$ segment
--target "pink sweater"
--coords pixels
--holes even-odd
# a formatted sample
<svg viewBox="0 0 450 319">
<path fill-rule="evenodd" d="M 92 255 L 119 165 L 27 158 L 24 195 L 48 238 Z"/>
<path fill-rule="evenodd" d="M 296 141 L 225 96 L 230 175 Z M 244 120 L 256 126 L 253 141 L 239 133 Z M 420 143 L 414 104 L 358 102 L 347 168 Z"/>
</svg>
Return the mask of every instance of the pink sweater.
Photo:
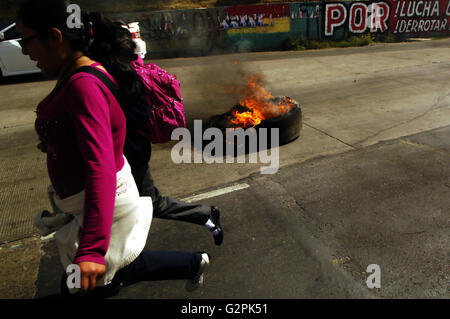
<svg viewBox="0 0 450 319">
<path fill-rule="evenodd" d="M 80 244 L 73 263 L 87 261 L 105 264 L 104 257 L 108 249 L 114 209 L 116 186 L 116 174 L 124 166 L 123 151 L 125 136 L 125 118 L 120 106 L 112 94 L 100 80 L 88 73 L 79 73 L 72 76 L 63 88 L 52 97 L 51 94 L 40 103 L 37 109 L 37 118 L 35 124 L 40 140 L 44 142 L 47 149 L 47 164 L 49 176 L 56 193 L 63 199 L 85 190 L 85 198 L 83 224 L 80 234 Z"/>
</svg>

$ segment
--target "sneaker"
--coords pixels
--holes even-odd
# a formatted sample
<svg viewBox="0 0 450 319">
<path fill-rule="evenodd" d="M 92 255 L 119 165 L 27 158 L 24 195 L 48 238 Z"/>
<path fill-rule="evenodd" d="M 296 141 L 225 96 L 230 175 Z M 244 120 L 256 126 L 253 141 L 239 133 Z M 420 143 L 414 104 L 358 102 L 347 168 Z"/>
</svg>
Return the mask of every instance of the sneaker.
<svg viewBox="0 0 450 319">
<path fill-rule="evenodd" d="M 205 252 L 204 252 L 200 254 L 202 258 L 200 264 L 199 270 L 197 274 L 194 278 L 187 281 L 186 286 L 186 290 L 190 292 L 196 290 L 199 286 L 203 285 L 204 278 L 204 274 L 210 263 L 211 258 L 209 254 Z"/>
</svg>

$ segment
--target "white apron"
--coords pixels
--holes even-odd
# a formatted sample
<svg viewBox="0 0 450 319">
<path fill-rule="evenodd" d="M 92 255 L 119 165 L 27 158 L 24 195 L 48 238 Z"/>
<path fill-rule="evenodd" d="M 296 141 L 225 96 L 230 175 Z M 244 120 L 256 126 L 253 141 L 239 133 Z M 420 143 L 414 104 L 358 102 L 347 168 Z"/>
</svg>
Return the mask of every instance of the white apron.
<svg viewBox="0 0 450 319">
<path fill-rule="evenodd" d="M 125 164 L 121 171 L 117 172 L 117 184 L 113 220 L 108 250 L 105 256 L 106 268 L 106 273 L 98 279 L 96 286 L 103 286 L 109 283 L 113 278 L 117 271 L 134 261 L 143 250 L 146 242 L 152 219 L 152 211 L 153 207 L 151 197 L 140 197 L 129 165 L 125 158 Z M 84 190 L 79 193 L 64 199 L 60 199 L 56 193 L 49 187 L 49 194 L 53 193 L 51 200 L 56 212 L 73 215 L 74 217 L 70 222 L 64 225 L 56 231 L 55 238 L 62 264 L 65 270 L 71 263 L 72 265 L 79 245 L 79 235 L 83 222 L 85 192 Z M 72 294 L 80 289 L 69 289 Z"/>
</svg>

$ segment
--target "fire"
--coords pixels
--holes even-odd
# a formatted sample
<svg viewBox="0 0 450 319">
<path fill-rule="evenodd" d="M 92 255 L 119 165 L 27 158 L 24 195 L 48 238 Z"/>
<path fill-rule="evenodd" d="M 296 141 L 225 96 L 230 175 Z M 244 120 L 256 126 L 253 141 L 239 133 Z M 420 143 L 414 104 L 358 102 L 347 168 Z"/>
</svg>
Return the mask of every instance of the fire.
<svg viewBox="0 0 450 319">
<path fill-rule="evenodd" d="M 264 120 L 276 117 L 289 111 L 295 104 L 290 98 L 285 97 L 278 101 L 275 98 L 271 93 L 266 91 L 263 86 L 262 76 L 260 75 L 247 76 L 248 82 L 243 92 L 245 97 L 238 104 L 249 111 L 240 111 L 237 109 L 232 110 L 232 117 L 229 121 L 239 127 L 253 127 L 259 125 Z"/>
<path fill-rule="evenodd" d="M 233 110 L 232 114 L 233 118 L 229 121 L 234 124 L 244 127 L 248 127 L 252 126 L 253 127 L 260 124 L 264 117 L 260 112 L 255 109 L 251 110 L 253 111 L 249 111 L 240 113 L 236 110 Z"/>
</svg>

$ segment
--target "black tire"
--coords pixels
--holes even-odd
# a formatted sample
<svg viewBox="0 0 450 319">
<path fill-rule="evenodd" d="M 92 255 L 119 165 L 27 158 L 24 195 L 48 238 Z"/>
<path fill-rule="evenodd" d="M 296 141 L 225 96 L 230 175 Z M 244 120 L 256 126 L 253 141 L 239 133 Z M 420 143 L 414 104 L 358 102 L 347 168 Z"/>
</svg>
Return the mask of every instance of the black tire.
<svg viewBox="0 0 450 319">
<path fill-rule="evenodd" d="M 271 128 L 279 128 L 279 146 L 284 145 L 300 137 L 300 133 L 302 128 L 302 111 L 298 103 L 295 101 L 295 106 L 291 108 L 288 112 L 283 114 L 280 116 L 262 121 L 259 125 L 255 126 L 258 136 L 258 142 L 259 140 L 259 128 L 266 128 L 268 135 L 267 148 L 270 149 L 276 145 L 271 145 L 272 136 L 271 135 Z M 225 138 L 226 128 L 235 126 L 229 122 L 231 115 L 231 111 L 229 112 L 211 117 L 207 123 L 205 130 L 209 128 L 217 128 L 221 130 L 224 136 L 224 154 L 225 156 L 226 144 L 234 144 L 235 150 L 234 154 L 236 155 L 241 148 L 244 147 L 243 145 L 237 145 L 237 141 L 226 141 Z M 249 142 L 249 138 L 246 137 L 244 154 L 248 154 L 250 151 Z M 257 151 L 265 150 L 258 143 Z M 209 141 L 203 141 L 203 148 L 210 143 Z M 280 99 L 283 97 L 279 97 L 275 99 Z M 237 108 L 241 108 L 241 106 L 236 106 Z M 245 130 L 249 128 L 242 128 Z"/>
</svg>

